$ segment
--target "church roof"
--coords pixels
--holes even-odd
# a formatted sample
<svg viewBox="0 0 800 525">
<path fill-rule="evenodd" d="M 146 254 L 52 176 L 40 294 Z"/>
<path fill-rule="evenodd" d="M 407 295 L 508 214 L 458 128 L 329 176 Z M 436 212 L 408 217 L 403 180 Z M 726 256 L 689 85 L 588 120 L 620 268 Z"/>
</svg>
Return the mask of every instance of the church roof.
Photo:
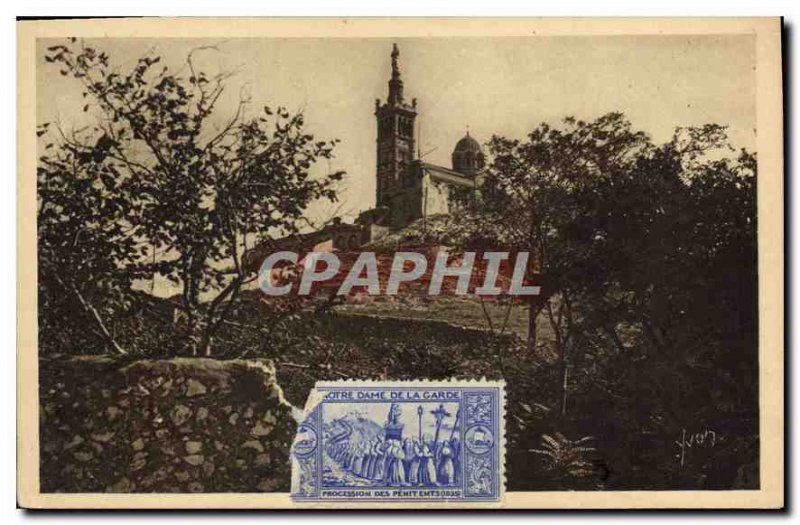
<svg viewBox="0 0 800 525">
<path fill-rule="evenodd" d="M 433 179 L 452 184 L 468 187 L 474 187 L 475 183 L 474 177 L 467 176 L 456 171 L 440 166 L 424 162 L 420 162 L 420 167 L 425 171 L 429 173 Z"/>
<path fill-rule="evenodd" d="M 463 138 L 459 140 L 455 147 L 454 152 L 466 152 L 470 151 L 476 153 L 480 153 L 482 150 L 480 145 L 477 140 L 476 140 L 469 135 L 469 131 Z"/>
</svg>

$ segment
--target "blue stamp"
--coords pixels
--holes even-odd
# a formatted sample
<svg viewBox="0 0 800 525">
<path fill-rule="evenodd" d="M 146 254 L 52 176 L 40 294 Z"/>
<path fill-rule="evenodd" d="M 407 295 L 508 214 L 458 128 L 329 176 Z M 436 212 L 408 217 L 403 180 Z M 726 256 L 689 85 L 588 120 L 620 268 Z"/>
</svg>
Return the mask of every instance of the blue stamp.
<svg viewBox="0 0 800 525">
<path fill-rule="evenodd" d="M 503 499 L 504 483 L 504 383 L 491 381 L 445 381 L 360 382 L 344 381 L 318 384 L 311 395 L 292 448 L 292 497 L 295 502 L 357 504 L 373 502 L 396 502 L 426 504 L 448 503 L 497 504 Z"/>
</svg>

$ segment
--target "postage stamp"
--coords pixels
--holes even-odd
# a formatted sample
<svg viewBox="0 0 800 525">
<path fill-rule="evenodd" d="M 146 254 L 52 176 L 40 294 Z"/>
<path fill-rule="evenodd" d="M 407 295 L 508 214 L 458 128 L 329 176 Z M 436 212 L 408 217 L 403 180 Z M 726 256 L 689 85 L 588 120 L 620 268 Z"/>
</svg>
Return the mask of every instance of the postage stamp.
<svg viewBox="0 0 800 525">
<path fill-rule="evenodd" d="M 318 383 L 309 399 L 304 420 L 299 426 L 292 450 L 292 497 L 296 503 L 327 503 L 352 504 L 379 502 L 499 504 L 502 500 L 504 489 L 504 383 L 493 381 L 453 381 L 444 382 L 422 381 L 383 382 L 375 381 Z"/>
</svg>

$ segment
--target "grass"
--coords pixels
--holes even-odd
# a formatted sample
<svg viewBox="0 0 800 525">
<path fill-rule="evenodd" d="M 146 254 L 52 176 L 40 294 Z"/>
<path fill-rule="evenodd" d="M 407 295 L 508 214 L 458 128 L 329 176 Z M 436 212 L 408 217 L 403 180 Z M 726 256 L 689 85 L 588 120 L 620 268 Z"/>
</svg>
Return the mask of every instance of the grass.
<svg viewBox="0 0 800 525">
<path fill-rule="evenodd" d="M 494 332 L 500 332 L 509 307 L 485 301 L 482 307 L 479 300 L 469 298 L 439 297 L 434 301 L 426 303 L 420 302 L 374 302 L 352 303 L 337 306 L 335 310 L 340 313 L 351 315 L 361 315 L 407 319 L 421 319 L 447 322 L 453 325 L 489 331 L 490 327 L 486 317 L 488 313 Z M 521 305 L 513 305 L 508 315 L 504 333 L 514 334 L 524 340 L 528 338 L 528 308 Z M 540 315 L 537 320 L 538 336 L 540 341 L 550 341 L 553 335 L 545 315 Z"/>
</svg>

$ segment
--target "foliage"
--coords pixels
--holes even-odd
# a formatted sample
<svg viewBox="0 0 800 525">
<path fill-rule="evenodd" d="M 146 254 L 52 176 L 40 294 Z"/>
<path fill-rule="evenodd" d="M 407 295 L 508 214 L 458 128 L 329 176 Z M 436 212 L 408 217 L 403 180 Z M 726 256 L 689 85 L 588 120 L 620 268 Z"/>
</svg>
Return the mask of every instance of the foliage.
<svg viewBox="0 0 800 525">
<path fill-rule="evenodd" d="M 100 246 L 97 256 L 131 279 L 143 274 L 159 274 L 179 286 L 186 347 L 193 353 L 210 354 L 213 338 L 223 321 L 238 301 L 242 286 L 254 279 L 256 269 L 243 266 L 243 253 L 256 244 L 296 231 L 307 205 L 318 198 L 336 200 L 334 183 L 343 177 L 342 171 L 315 178 L 310 171 L 318 160 L 332 158 L 334 142 L 318 141 L 304 129 L 304 115 L 264 107 L 260 116 L 246 119 L 243 109 L 247 101 L 241 100 L 234 114 L 220 123 L 215 111 L 229 74 L 212 76 L 195 69 L 191 52 L 187 58 L 188 78 L 160 66 L 160 56 L 144 55 L 126 75 L 118 72 L 105 52 L 73 42 L 49 47 L 45 60 L 59 66 L 61 74 L 72 76 L 81 83 L 87 103 L 82 110 L 95 112 L 98 124 L 82 131 L 62 134 L 44 146 L 46 151 L 55 147 L 55 154 L 47 153 L 41 158 L 40 185 L 47 194 L 62 192 L 62 199 L 80 199 L 85 191 L 95 192 L 93 201 L 82 203 L 39 203 L 53 212 L 40 217 L 40 224 L 49 229 L 48 221 L 57 222 L 64 238 L 74 238 L 82 229 L 94 232 L 80 240 L 88 251 Z M 46 245 L 53 237 L 42 238 L 42 256 L 61 251 L 62 245 Z M 90 275 L 78 273 L 75 277 L 81 280 Z M 124 237 L 120 248 L 112 249 Z"/>
<path fill-rule="evenodd" d="M 108 322 L 113 313 L 127 308 L 130 303 L 129 291 L 136 272 L 127 270 L 125 266 L 140 259 L 139 245 L 125 220 L 132 211 L 129 201 L 119 196 L 119 173 L 115 166 L 89 154 L 83 154 L 74 148 L 64 147 L 42 157 L 37 169 L 39 262 L 38 266 L 40 339 L 45 352 L 51 347 L 62 352 L 85 347 L 90 349 L 99 345 L 119 353 L 126 353 L 111 334 Z M 38 130 L 40 136 L 46 133 L 48 124 Z"/>
<path fill-rule="evenodd" d="M 493 136 L 488 146 L 493 159 L 489 166 L 483 204 L 477 211 L 503 232 L 509 248 L 532 253 L 528 277 L 537 273 L 546 275 L 553 288 L 563 293 L 564 288 L 560 283 L 565 262 L 570 256 L 567 236 L 579 209 L 575 193 L 590 185 L 602 174 L 621 170 L 630 165 L 647 146 L 646 135 L 633 129 L 620 113 L 611 113 L 591 122 L 567 118 L 561 128 L 542 124 L 529 133 L 526 141 Z M 529 349 L 536 350 L 536 319 L 549 296 L 545 295 L 531 302 L 529 322 Z"/>
<path fill-rule="evenodd" d="M 536 253 L 536 271 L 541 271 L 554 292 L 541 303 L 554 335 L 552 344 L 560 362 L 559 402 L 551 417 L 581 422 L 590 415 L 648 434 L 673 435 L 700 425 L 727 426 L 727 421 L 747 421 L 739 432 L 757 433 L 758 393 L 757 322 L 756 155 L 729 147 L 723 126 L 712 125 L 677 130 L 670 141 L 657 145 L 618 114 L 610 114 L 588 123 L 568 118 L 561 127 L 539 126 L 523 141 L 494 137 L 489 144 L 493 159 L 488 174 L 490 183 L 480 205 L 471 212 L 489 218 L 511 241 Z M 615 446 L 615 466 L 639 461 L 624 454 L 625 446 Z M 680 478 L 687 474 L 678 469 L 669 475 Z"/>
<path fill-rule="evenodd" d="M 541 438 L 541 448 L 528 449 L 531 452 L 543 456 L 546 465 L 545 470 L 556 478 L 586 478 L 594 475 L 594 466 L 588 458 L 596 449 L 588 444 L 595 439 L 591 436 L 585 436 L 575 440 L 570 440 L 557 431 L 554 435 L 543 434 Z"/>
</svg>

